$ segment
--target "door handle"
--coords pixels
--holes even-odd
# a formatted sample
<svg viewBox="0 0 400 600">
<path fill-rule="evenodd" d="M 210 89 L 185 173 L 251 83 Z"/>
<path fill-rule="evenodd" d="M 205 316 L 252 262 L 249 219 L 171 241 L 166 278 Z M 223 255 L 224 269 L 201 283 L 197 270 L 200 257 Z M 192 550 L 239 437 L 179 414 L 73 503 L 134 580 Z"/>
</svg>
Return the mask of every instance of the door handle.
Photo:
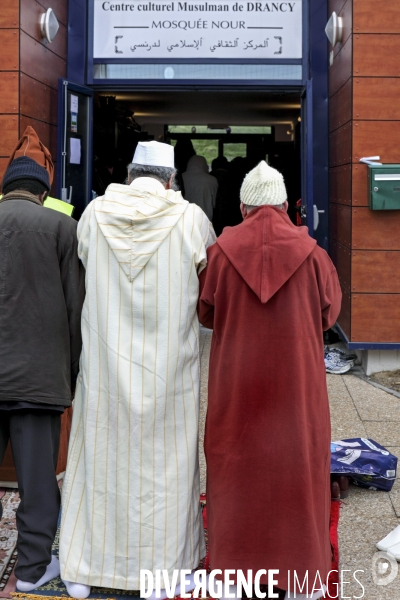
<svg viewBox="0 0 400 600">
<path fill-rule="evenodd" d="M 314 203 L 313 208 L 313 219 L 314 231 L 318 228 L 319 224 L 319 214 L 324 214 L 325 212 L 325 210 L 319 210 L 317 206 Z"/>
<path fill-rule="evenodd" d="M 69 188 L 62 188 L 61 193 L 61 200 L 62 200 L 70 204 L 71 204 L 72 200 L 72 186 L 70 186 L 69 195 L 69 196 L 67 195 L 68 189 Z"/>
</svg>

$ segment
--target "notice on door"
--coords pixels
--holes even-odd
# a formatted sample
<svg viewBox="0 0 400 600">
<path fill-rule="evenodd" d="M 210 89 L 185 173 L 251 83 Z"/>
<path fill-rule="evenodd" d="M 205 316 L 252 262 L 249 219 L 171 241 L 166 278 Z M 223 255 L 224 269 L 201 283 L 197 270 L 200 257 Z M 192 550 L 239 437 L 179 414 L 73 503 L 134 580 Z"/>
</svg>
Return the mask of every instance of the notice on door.
<svg viewBox="0 0 400 600">
<path fill-rule="evenodd" d="M 240 59 L 244 61 L 258 59 L 298 59 L 302 57 L 302 0 L 255 2 L 230 0 L 221 4 L 212 2 L 176 2 L 162 3 L 133 0 L 122 2 L 111 0 L 94 0 L 94 50 L 93 55 L 95 59 L 167 59 L 171 60 L 192 58 L 209 59 Z"/>
</svg>

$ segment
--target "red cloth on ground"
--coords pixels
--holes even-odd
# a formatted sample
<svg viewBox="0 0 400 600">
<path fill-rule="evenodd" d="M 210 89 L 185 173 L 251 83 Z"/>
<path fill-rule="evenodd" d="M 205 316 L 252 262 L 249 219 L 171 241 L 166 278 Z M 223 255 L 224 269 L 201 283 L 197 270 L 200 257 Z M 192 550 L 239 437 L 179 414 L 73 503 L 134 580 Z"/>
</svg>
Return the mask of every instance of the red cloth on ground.
<svg viewBox="0 0 400 600">
<path fill-rule="evenodd" d="M 215 245 L 208 249 L 208 266 L 200 276 L 201 290 L 199 317 L 201 324 L 214 329 L 210 359 L 209 393 L 205 440 L 207 464 L 207 511 L 211 568 L 216 569 L 279 569 L 278 588 L 288 589 L 288 570 L 302 582 L 307 572 L 311 588 L 318 571 L 324 582 L 331 567 L 331 547 L 329 537 L 330 502 L 330 420 L 323 352 L 323 330 L 333 326 L 339 313 L 341 294 L 336 271 L 325 251 L 318 247 L 305 228 L 294 227 L 284 211 L 274 206 L 262 206 L 251 211 L 242 224 L 225 230 Z"/>
<path fill-rule="evenodd" d="M 327 595 L 328 593 L 330 598 L 339 598 L 338 592 L 339 590 L 339 556 L 338 533 L 338 527 L 340 515 L 340 501 L 331 501 L 330 520 L 329 529 L 332 554 L 331 573 L 329 574 Z M 204 503 L 202 512 L 203 524 L 206 535 L 206 541 L 207 553 L 203 563 L 200 568 L 208 570 L 210 569 L 208 537 L 207 507 L 206 500 L 206 495 L 202 494 L 200 498 L 201 502 Z"/>
<path fill-rule="evenodd" d="M 332 562 L 331 569 L 332 571 L 329 576 L 328 583 L 328 592 L 330 598 L 339 598 L 339 557 L 338 528 L 340 513 L 340 501 L 331 501 L 330 524 L 330 538 L 332 550 Z"/>
</svg>

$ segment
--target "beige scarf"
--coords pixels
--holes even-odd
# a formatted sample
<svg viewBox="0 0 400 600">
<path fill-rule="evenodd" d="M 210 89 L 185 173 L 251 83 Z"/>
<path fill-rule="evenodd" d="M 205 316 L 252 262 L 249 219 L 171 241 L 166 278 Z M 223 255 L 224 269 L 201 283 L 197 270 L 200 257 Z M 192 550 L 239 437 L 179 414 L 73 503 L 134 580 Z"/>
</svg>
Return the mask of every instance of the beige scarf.
<svg viewBox="0 0 400 600">
<path fill-rule="evenodd" d="M 42 206 L 42 202 L 38 199 L 38 197 L 31 193 L 26 191 L 20 190 L 15 190 L 13 191 L 8 193 L 3 196 L 0 200 L 0 202 L 3 202 L 7 200 L 27 200 L 35 203 L 41 206 Z"/>
</svg>

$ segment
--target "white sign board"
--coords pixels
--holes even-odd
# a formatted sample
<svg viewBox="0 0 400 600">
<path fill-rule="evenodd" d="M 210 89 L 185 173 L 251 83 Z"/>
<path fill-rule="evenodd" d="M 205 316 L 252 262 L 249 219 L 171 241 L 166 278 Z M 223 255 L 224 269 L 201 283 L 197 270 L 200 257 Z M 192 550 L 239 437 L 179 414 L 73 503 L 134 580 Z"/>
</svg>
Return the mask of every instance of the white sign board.
<svg viewBox="0 0 400 600">
<path fill-rule="evenodd" d="M 241 0 L 228 0 L 221 4 L 211 1 L 203 2 L 199 0 L 180 2 L 174 1 L 163 3 L 140 0 L 117 1 L 113 0 L 94 0 L 94 59 L 100 59 L 161 59 L 218 59 L 298 59 L 302 57 L 302 0 L 252 2 Z"/>
</svg>

